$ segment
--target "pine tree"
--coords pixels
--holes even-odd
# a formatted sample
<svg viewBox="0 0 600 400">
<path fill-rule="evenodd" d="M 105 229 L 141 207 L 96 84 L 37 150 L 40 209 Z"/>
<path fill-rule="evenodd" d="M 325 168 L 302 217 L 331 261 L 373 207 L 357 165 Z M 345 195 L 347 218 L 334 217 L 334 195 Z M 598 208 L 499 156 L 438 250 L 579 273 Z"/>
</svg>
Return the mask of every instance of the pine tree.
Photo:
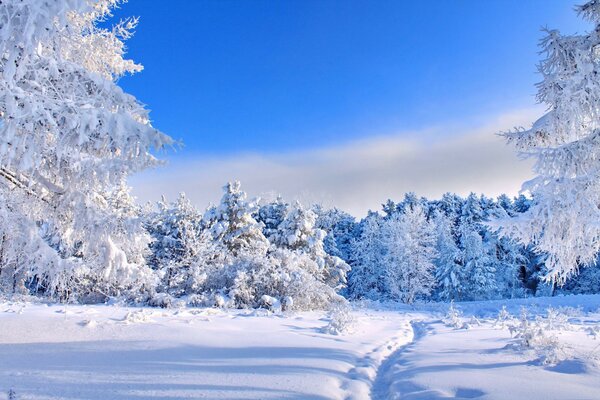
<svg viewBox="0 0 600 400">
<path fill-rule="evenodd" d="M 385 267 L 383 257 L 385 253 L 385 248 L 382 231 L 382 217 L 377 213 L 370 211 L 366 217 L 360 222 L 357 229 L 360 233 L 353 241 L 353 250 L 350 264 L 352 268 L 349 272 L 347 293 L 349 298 L 356 299 L 366 298 L 374 300 L 380 298 L 384 291 L 384 280 L 383 276 Z"/>
<path fill-rule="evenodd" d="M 325 209 L 319 205 L 315 205 L 312 210 L 318 215 L 316 226 L 325 231 L 327 235 L 324 240 L 325 251 L 330 255 L 339 257 L 346 262 L 350 262 L 352 251 L 352 240 L 354 239 L 356 226 L 355 218 L 349 214 L 337 208 Z"/>
<path fill-rule="evenodd" d="M 260 206 L 256 215 L 255 219 L 264 226 L 263 233 L 268 240 L 271 241 L 271 237 L 277 232 L 277 229 L 285 217 L 289 205 L 283 200 L 281 196 L 278 196 L 275 201 L 269 202 Z"/>
<path fill-rule="evenodd" d="M 494 265 L 494 257 L 490 256 L 489 250 L 486 246 L 488 242 L 484 243 L 484 237 L 487 233 L 482 224 L 485 218 L 486 211 L 482 205 L 488 203 L 482 198 L 477 198 L 476 194 L 471 193 L 464 202 L 459 220 L 459 244 L 462 255 L 462 259 L 464 271 L 464 275 L 468 278 L 463 284 L 463 291 L 467 296 L 463 299 L 472 300 L 476 300 L 487 299 L 495 297 L 497 292 L 496 273 L 496 269 Z"/>
<path fill-rule="evenodd" d="M 523 189 L 533 194 L 533 202 L 527 211 L 515 218 L 498 220 L 504 234 L 514 237 L 524 243 L 534 245 L 537 252 L 547 254 L 545 279 L 560 284 L 577 272 L 580 266 L 593 265 L 600 247 L 600 163 L 598 155 L 600 151 L 600 80 L 598 74 L 600 55 L 600 2 L 593 0 L 577 7 L 578 14 L 595 25 L 596 29 L 588 33 L 579 35 L 563 35 L 555 30 L 547 30 L 541 45 L 545 57 L 540 64 L 539 71 L 543 79 L 538 85 L 538 100 L 548 106 L 549 111 L 528 130 L 517 130 L 503 134 L 508 142 L 515 144 L 522 155 L 536 160 L 534 170 L 536 177 L 523 185 Z"/>
<path fill-rule="evenodd" d="M 325 231 L 316 227 L 317 217 L 316 213 L 309 209 L 304 208 L 298 201 L 293 206 L 289 208 L 285 217 L 279 226 L 275 235 L 273 235 L 273 244 L 278 247 L 301 253 L 306 255 L 318 265 L 318 274 L 317 279 L 336 289 L 342 288 L 346 283 L 346 274 L 350 268 L 345 262 L 338 257 L 327 254 L 324 248 Z"/>
<path fill-rule="evenodd" d="M 391 299 L 400 300 L 411 305 L 416 299 L 429 296 L 435 285 L 433 276 L 434 268 L 434 261 L 436 257 L 435 242 L 436 241 L 433 224 L 426 219 L 425 212 L 420 204 L 415 204 L 404 208 L 404 213 L 394 215 L 386 221 L 384 228 L 384 236 L 386 251 L 384 258 L 386 268 L 385 273 L 385 292 Z"/>
<path fill-rule="evenodd" d="M 252 216 L 258 211 L 257 201 L 247 201 L 247 194 L 241 190 L 240 182 L 235 181 L 223 187 L 224 192 L 220 204 L 207 210 L 203 218 L 203 223 L 211 232 L 215 240 L 223 244 L 228 252 L 234 257 L 242 256 L 263 257 L 269 248 L 269 243 L 263 232 L 263 225 Z"/>
<path fill-rule="evenodd" d="M 437 255 L 435 262 L 435 277 L 438 285 L 437 296 L 439 299 L 447 301 L 453 300 L 458 301 L 464 296 L 463 291 L 463 285 L 466 280 L 465 271 L 462 264 L 462 255 L 456 243 L 454 238 L 451 220 L 442 212 L 438 210 L 434 215 L 433 221 L 436 227 L 437 241 L 436 247 Z"/>
</svg>

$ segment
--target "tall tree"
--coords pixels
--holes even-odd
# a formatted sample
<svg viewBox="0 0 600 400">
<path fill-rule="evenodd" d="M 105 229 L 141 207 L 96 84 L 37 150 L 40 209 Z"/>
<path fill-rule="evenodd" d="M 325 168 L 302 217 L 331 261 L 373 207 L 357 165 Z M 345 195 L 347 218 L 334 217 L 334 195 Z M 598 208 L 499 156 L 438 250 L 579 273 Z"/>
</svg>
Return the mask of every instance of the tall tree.
<svg viewBox="0 0 600 400">
<path fill-rule="evenodd" d="M 536 177 L 523 185 L 523 190 L 531 192 L 534 201 L 525 213 L 515 218 L 507 218 L 497 221 L 504 233 L 514 237 L 526 244 L 533 244 L 537 252 L 547 254 L 545 280 L 560 284 L 577 272 L 580 266 L 593 264 L 600 249 L 600 81 L 599 74 L 600 68 L 600 2 L 592 0 L 576 8 L 579 15 L 593 23 L 596 27 L 593 31 L 579 35 L 564 35 L 555 30 L 546 30 L 547 35 L 541 42 L 542 52 L 545 57 L 539 65 L 539 71 L 544 79 L 538 85 L 538 100 L 547 105 L 549 111 L 527 130 L 522 129 L 504 133 L 506 140 L 514 144 L 522 155 L 536 160 L 534 170 Z"/>
<path fill-rule="evenodd" d="M 123 224 L 115 215 L 116 211 L 109 197 L 129 174 L 158 163 L 150 151 L 171 143 L 170 139 L 151 126 L 146 109 L 132 96 L 124 92 L 115 82 L 122 75 L 140 71 L 142 66 L 124 58 L 124 40 L 130 37 L 137 20 L 126 20 L 109 29 L 99 27 L 98 22 L 105 20 L 119 0 L 22 1 L 18 0 L 2 0 L 0 18 L 0 188 L 3 210 L 25 220 L 14 228 L 28 230 L 18 233 L 36 242 L 35 251 L 18 259 L 38 288 L 63 296 L 82 286 L 91 287 L 93 282 L 99 282 L 107 294 L 118 294 L 127 289 L 140 290 L 140 278 L 148 275 L 148 270 L 139 257 L 133 257 L 129 247 L 144 235 L 141 224 Z"/>
<path fill-rule="evenodd" d="M 403 213 L 399 213 L 392 216 L 385 222 L 384 231 L 384 237 L 386 248 L 384 259 L 386 268 L 385 281 L 385 292 L 390 298 L 402 301 L 409 304 L 413 303 L 417 298 L 429 296 L 435 285 L 434 280 L 434 261 L 437 256 L 435 246 L 436 239 L 433 224 L 426 219 L 425 213 L 420 203 L 405 207 Z"/>
</svg>

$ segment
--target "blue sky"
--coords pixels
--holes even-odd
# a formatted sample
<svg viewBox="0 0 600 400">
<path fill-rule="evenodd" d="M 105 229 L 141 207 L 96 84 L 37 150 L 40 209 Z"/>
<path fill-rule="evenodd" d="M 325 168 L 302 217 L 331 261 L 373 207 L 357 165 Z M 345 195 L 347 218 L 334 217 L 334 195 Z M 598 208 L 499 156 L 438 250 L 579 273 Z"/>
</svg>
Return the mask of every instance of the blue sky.
<svg viewBox="0 0 600 400">
<path fill-rule="evenodd" d="M 407 140 L 433 127 L 439 135 L 451 138 L 485 125 L 492 119 L 534 106 L 538 41 L 542 37 L 541 26 L 548 26 L 572 33 L 590 28 L 574 14 L 572 1 L 547 0 L 425 1 L 274 1 L 130 0 L 116 13 L 116 17 L 140 16 L 140 24 L 134 37 L 128 41 L 129 56 L 146 67 L 142 73 L 121 79 L 120 85 L 148 105 L 155 126 L 185 143 L 185 148 L 166 157 L 174 163 L 196 159 L 235 159 L 238 154 L 268 156 L 319 150 L 386 136 L 402 137 Z M 394 188 L 390 196 L 414 189 L 409 186 Z M 222 179 L 238 179 L 234 172 L 225 174 Z M 183 185 L 172 190 L 189 190 Z"/>
<path fill-rule="evenodd" d="M 131 0 L 122 6 L 117 16 L 139 15 L 140 21 L 135 37 L 128 42 L 130 56 L 145 66 L 144 73 L 121 80 L 120 85 L 150 106 L 155 126 L 184 141 L 188 150 L 217 153 L 245 150 L 268 151 L 333 143 L 380 132 L 412 129 L 495 113 L 501 110 L 533 103 L 537 42 L 541 37 L 540 26 L 547 25 L 569 31 L 581 30 L 586 26 L 572 13 L 573 2 L 556 0 L 416 1 L 273 1 Z"/>
</svg>

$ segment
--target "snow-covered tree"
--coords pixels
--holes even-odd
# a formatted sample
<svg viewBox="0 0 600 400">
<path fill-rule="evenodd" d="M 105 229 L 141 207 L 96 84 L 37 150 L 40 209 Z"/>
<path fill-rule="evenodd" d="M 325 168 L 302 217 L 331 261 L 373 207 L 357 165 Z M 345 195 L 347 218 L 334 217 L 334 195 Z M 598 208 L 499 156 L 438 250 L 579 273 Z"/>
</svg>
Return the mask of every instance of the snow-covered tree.
<svg viewBox="0 0 600 400">
<path fill-rule="evenodd" d="M 349 214 L 337 208 L 326 209 L 319 205 L 315 205 L 312 210 L 318 215 L 317 223 L 317 227 L 325 231 L 327 235 L 324 240 L 325 251 L 330 255 L 337 256 L 347 262 L 350 262 L 352 251 L 352 241 L 354 238 L 356 225 L 355 218 Z"/>
<path fill-rule="evenodd" d="M 538 100 L 548 106 L 547 113 L 526 130 L 520 129 L 503 134 L 508 141 L 514 144 L 522 155 L 536 160 L 534 170 L 536 177 L 523 185 L 523 190 L 533 194 L 533 202 L 526 212 L 514 218 L 504 218 L 498 222 L 503 232 L 527 244 L 533 244 L 537 252 L 547 254 L 545 280 L 562 284 L 582 266 L 593 265 L 600 248 L 600 76 L 600 2 L 592 0 L 576 8 L 578 13 L 595 25 L 595 29 L 588 33 L 576 35 L 564 35 L 556 30 L 547 30 L 541 45 L 545 57 L 539 65 L 539 71 L 543 79 L 538 85 Z"/>
<path fill-rule="evenodd" d="M 224 192 L 220 204 L 209 208 L 204 215 L 203 220 L 204 225 L 210 230 L 215 240 L 223 244 L 228 252 L 233 256 L 256 256 L 261 257 L 265 255 L 270 245 L 263 233 L 263 225 L 252 216 L 258 211 L 257 201 L 248 201 L 246 193 L 242 191 L 240 183 L 236 181 L 229 183 L 223 187 Z"/>
<path fill-rule="evenodd" d="M 436 248 L 437 254 L 435 261 L 435 277 L 438 285 L 437 296 L 439 299 L 447 301 L 454 300 L 460 300 L 463 295 L 463 285 L 466 280 L 465 271 L 462 264 L 462 253 L 459 249 L 454 238 L 452 222 L 443 212 L 437 210 L 433 218 L 433 222 L 436 228 L 437 240 Z"/>
<path fill-rule="evenodd" d="M 367 216 L 359 224 L 358 228 L 359 234 L 352 242 L 353 251 L 350 263 L 352 268 L 349 272 L 347 293 L 349 298 L 355 299 L 366 298 L 374 300 L 380 298 L 384 290 L 384 273 L 385 267 L 383 258 L 386 251 L 382 235 L 382 218 L 378 213 L 370 211 Z"/>
<path fill-rule="evenodd" d="M 496 275 L 496 271 L 494 263 L 494 257 L 490 255 L 490 248 L 485 246 L 490 242 L 484 242 L 483 236 L 487 233 L 482 224 L 485 219 L 487 201 L 482 198 L 478 198 L 475 194 L 471 193 L 464 202 L 459 219 L 459 247 L 462 253 L 462 260 L 464 271 L 464 275 L 467 279 L 463 284 L 462 290 L 465 294 L 464 300 L 471 300 L 486 299 L 494 297 L 497 289 Z"/>
<path fill-rule="evenodd" d="M 263 224 L 263 233 L 268 240 L 271 241 L 271 236 L 276 234 L 278 226 L 283 220 L 287 212 L 289 206 L 280 195 L 275 200 L 264 204 L 261 204 L 255 218 L 258 222 Z"/>
<path fill-rule="evenodd" d="M 65 297 L 83 285 L 88 291 L 92 286 L 108 295 L 140 291 L 151 273 L 141 260 L 142 254 L 134 254 L 145 235 L 138 224 L 123 223 L 109 198 L 129 174 L 158 163 L 150 151 L 170 143 L 170 139 L 150 125 L 147 110 L 132 96 L 124 92 L 115 82 L 121 75 L 140 71 L 142 67 L 124 58 L 124 40 L 130 36 L 136 20 L 126 20 L 109 29 L 99 27 L 98 22 L 106 20 L 118 0 L 98 0 L 36 1 L 2 0 L 0 17 L 0 185 L 5 211 L 24 223 L 14 225 L 14 236 L 29 237 L 36 247 L 18 259 L 19 267 L 38 288 Z"/>
<path fill-rule="evenodd" d="M 464 300 L 474 300 L 489 299 L 494 297 L 497 289 L 496 275 L 496 271 L 492 260 L 486 252 L 482 238 L 476 231 L 465 228 L 461 234 L 461 244 L 463 256 L 463 266 L 467 280 L 463 285 Z"/>
<path fill-rule="evenodd" d="M 343 260 L 338 257 L 326 253 L 324 247 L 325 231 L 316 227 L 317 215 L 314 211 L 307 209 L 297 201 L 293 206 L 289 208 L 287 214 L 277 229 L 277 233 L 272 236 L 273 244 L 278 247 L 288 249 L 306 255 L 315 262 L 318 268 L 316 278 L 328 285 L 336 289 L 342 288 L 346 283 L 346 274 L 350 268 Z"/>
<path fill-rule="evenodd" d="M 385 289 L 386 295 L 393 299 L 400 300 L 411 305 L 417 298 L 429 296 L 435 286 L 434 275 L 434 261 L 437 255 L 435 247 L 436 237 L 433 224 L 427 220 L 424 210 L 420 204 L 416 203 L 405 207 L 402 213 L 395 214 L 385 221 L 383 232 L 386 249 L 384 257 L 385 271 Z"/>
<path fill-rule="evenodd" d="M 199 290 L 200 283 L 203 279 L 204 269 L 209 261 L 224 258 L 225 254 L 219 254 L 208 232 L 201 228 L 202 216 L 182 192 L 175 202 L 168 205 L 164 199 L 158 203 L 158 210 L 150 214 L 146 224 L 148 230 L 154 241 L 150 244 L 151 254 L 149 258 L 149 265 L 160 274 L 161 284 L 157 290 L 176 296 L 191 294 Z"/>
</svg>

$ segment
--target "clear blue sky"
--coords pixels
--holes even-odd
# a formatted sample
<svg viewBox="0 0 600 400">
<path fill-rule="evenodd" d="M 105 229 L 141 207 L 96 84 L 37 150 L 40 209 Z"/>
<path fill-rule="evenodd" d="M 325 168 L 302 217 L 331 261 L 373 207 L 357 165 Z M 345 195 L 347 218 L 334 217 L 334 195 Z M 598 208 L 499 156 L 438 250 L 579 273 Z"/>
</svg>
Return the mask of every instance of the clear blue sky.
<svg viewBox="0 0 600 400">
<path fill-rule="evenodd" d="M 183 154 L 229 154 L 239 152 L 275 152 L 301 148 L 317 148 L 375 134 L 383 134 L 481 118 L 503 111 L 534 104 L 538 42 L 543 24 L 567 32 L 583 31 L 589 27 L 575 16 L 572 1 L 553 0 L 403 1 L 321 1 L 131 0 L 116 13 L 117 17 L 140 16 L 140 24 L 134 37 L 128 42 L 129 56 L 145 66 L 143 73 L 121 79 L 120 85 L 148 105 L 155 126 L 186 144 Z"/>
</svg>

